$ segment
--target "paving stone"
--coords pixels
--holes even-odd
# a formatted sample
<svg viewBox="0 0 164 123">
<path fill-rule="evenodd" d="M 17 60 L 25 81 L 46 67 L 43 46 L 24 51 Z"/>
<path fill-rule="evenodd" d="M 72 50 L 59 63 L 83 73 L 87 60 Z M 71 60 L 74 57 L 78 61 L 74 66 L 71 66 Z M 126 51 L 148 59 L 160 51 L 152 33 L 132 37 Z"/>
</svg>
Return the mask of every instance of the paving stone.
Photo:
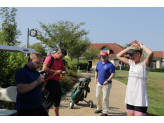
<svg viewBox="0 0 164 123">
<path fill-rule="evenodd" d="M 95 94 L 96 90 L 96 86 L 94 77 L 95 77 L 94 73 L 83 73 L 79 74 L 79 80 L 81 80 L 86 77 L 91 77 L 91 81 L 89 85 L 90 89 L 90 93 L 88 93 L 87 98 L 83 98 L 87 101 L 92 100 L 94 105 L 93 108 L 90 108 L 85 101 L 78 101 L 80 102 L 76 105 L 75 103 L 73 109 L 70 109 L 69 105 L 72 100 L 71 97 L 71 95 L 75 87 L 77 87 L 77 82 L 74 86 L 73 89 L 72 89 L 64 95 L 62 97 L 59 109 L 59 115 L 62 116 L 100 116 L 101 114 L 102 113 L 96 114 L 93 112 L 97 109 L 96 103 L 96 99 Z M 109 108 L 108 115 L 111 116 L 126 116 L 126 104 L 124 103 L 126 90 L 126 85 L 121 82 L 118 81 L 113 79 L 112 82 L 112 87 L 110 92 L 109 103 Z M 54 111 L 52 106 L 51 109 L 49 111 L 49 115 L 51 116 L 55 116 Z"/>
</svg>

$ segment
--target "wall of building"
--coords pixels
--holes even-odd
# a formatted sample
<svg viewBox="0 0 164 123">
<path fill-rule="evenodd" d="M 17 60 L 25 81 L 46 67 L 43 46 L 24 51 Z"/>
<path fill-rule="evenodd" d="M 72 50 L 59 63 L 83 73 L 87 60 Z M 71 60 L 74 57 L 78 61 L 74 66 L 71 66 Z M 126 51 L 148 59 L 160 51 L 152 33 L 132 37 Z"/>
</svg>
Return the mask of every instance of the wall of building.
<svg viewBox="0 0 164 123">
<path fill-rule="evenodd" d="M 156 68 L 161 68 L 161 60 L 157 60 L 156 63 Z"/>
<path fill-rule="evenodd" d="M 114 65 L 114 59 L 110 59 L 109 61 Z"/>
<path fill-rule="evenodd" d="M 94 68 L 95 69 L 97 65 L 97 63 L 102 59 L 100 58 L 94 58 L 92 61 L 92 68 Z M 114 59 L 110 59 L 109 61 L 114 65 Z"/>
<path fill-rule="evenodd" d="M 97 64 L 100 60 L 100 58 L 93 58 L 92 61 L 92 68 L 96 69 Z"/>
</svg>

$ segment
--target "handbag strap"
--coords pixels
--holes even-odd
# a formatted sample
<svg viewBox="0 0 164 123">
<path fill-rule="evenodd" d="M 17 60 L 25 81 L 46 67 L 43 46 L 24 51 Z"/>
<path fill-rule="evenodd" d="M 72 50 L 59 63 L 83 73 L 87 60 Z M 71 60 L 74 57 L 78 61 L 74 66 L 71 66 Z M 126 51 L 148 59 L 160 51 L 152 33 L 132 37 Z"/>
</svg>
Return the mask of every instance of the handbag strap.
<svg viewBox="0 0 164 123">
<path fill-rule="evenodd" d="M 52 65 L 54 61 L 54 58 L 51 54 L 50 58 L 51 56 L 51 63 L 49 67 L 49 69 Z"/>
</svg>

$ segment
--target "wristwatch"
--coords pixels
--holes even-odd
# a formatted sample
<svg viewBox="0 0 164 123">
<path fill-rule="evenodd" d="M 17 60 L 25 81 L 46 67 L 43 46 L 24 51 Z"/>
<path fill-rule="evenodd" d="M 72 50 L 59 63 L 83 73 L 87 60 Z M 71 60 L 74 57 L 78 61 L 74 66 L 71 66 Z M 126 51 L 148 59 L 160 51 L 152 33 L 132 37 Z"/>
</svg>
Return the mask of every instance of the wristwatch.
<svg viewBox="0 0 164 123">
<path fill-rule="evenodd" d="M 37 81 L 33 81 L 38 85 L 40 83 L 36 80 Z"/>
</svg>

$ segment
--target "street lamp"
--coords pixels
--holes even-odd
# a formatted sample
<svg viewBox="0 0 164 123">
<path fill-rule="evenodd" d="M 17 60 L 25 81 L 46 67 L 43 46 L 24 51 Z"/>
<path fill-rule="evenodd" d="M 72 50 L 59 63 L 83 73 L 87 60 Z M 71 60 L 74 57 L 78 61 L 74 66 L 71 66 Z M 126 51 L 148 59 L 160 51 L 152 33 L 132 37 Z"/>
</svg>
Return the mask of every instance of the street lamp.
<svg viewBox="0 0 164 123">
<path fill-rule="evenodd" d="M 33 37 L 37 36 L 37 30 L 33 29 L 30 30 L 30 32 L 28 27 L 27 32 L 27 43 L 26 48 L 28 48 L 29 42 L 29 34 L 32 38 Z M 27 54 L 26 55 L 27 57 Z"/>
</svg>

